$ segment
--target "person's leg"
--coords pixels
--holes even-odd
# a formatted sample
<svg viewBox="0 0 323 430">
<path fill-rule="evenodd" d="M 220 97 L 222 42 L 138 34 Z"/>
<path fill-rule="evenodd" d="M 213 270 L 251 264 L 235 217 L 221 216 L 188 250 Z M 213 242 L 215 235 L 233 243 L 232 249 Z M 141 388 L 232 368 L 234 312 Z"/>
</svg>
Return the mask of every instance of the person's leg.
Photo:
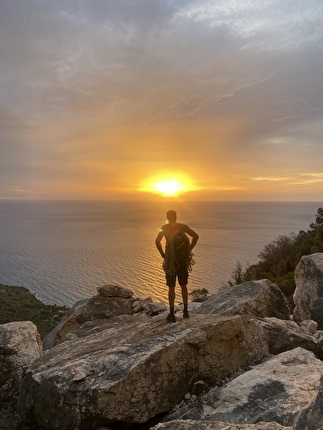
<svg viewBox="0 0 323 430">
<path fill-rule="evenodd" d="M 178 277 L 179 283 L 181 287 L 182 296 L 184 308 L 183 313 L 183 317 L 185 318 L 189 318 L 188 307 L 188 296 L 189 296 L 187 287 L 188 279 L 188 272 L 186 264 L 186 260 L 182 263 L 181 268 Z"/>
<path fill-rule="evenodd" d="M 170 314 L 174 314 L 174 310 L 175 296 L 175 287 L 169 287 L 168 292 L 169 306 L 170 310 Z"/>
<path fill-rule="evenodd" d="M 175 276 L 171 276 L 167 274 L 166 275 L 166 283 L 168 287 L 168 297 L 170 313 L 167 317 L 167 321 L 170 322 L 176 322 L 175 312 L 174 308 L 175 298 L 175 288 L 176 280 Z"/>
<path fill-rule="evenodd" d="M 183 317 L 185 318 L 189 318 L 188 305 L 188 292 L 187 285 L 181 285 L 182 296 L 184 308 L 183 313 Z"/>
</svg>

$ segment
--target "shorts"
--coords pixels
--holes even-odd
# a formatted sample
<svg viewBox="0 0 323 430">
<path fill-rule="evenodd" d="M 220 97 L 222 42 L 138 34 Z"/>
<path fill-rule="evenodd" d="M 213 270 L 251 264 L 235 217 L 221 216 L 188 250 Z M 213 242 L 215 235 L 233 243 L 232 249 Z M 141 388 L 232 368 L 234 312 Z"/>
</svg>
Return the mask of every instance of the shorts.
<svg viewBox="0 0 323 430">
<path fill-rule="evenodd" d="M 166 273 L 165 278 L 166 276 L 166 285 L 171 288 L 174 288 L 176 284 L 176 277 L 178 280 L 179 285 L 187 285 L 188 281 L 188 271 L 186 265 L 182 267 L 180 267 L 176 270 L 174 275 L 170 275 Z"/>
</svg>

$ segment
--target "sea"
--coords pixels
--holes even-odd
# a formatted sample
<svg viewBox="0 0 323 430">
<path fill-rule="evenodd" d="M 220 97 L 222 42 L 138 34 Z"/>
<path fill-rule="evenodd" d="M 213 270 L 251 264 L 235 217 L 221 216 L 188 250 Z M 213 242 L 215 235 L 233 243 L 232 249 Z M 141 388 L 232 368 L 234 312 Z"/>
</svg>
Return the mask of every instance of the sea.
<svg viewBox="0 0 323 430">
<path fill-rule="evenodd" d="M 161 258 L 155 246 L 154 240 L 160 228 L 166 221 L 166 210 L 173 209 L 178 213 L 178 222 L 186 224 L 199 234 L 199 240 L 193 252 L 195 264 L 189 278 L 189 291 L 204 288 L 214 294 L 226 285 L 238 261 L 244 268 L 259 261 L 258 256 L 265 246 L 281 236 L 309 229 L 309 224 L 315 221 L 315 215 L 322 202 L 186 202 L 175 199 L 170 201 L 164 199 L 159 201 L 0 201 L 0 284 L 12 286 L 24 286 L 45 303 L 72 306 L 78 301 L 96 295 L 98 287 L 108 284 L 118 285 L 133 290 L 135 297 L 151 297 L 154 301 L 167 303 L 167 292 Z M 181 301 L 180 288 L 176 288 L 177 304 Z"/>
</svg>

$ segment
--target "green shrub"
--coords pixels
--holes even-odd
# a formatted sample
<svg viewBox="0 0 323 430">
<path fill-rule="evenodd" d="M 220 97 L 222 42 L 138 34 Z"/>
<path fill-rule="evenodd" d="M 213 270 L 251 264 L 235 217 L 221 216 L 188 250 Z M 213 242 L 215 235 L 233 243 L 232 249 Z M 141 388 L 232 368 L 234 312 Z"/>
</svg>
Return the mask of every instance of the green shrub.
<svg viewBox="0 0 323 430">
<path fill-rule="evenodd" d="M 207 289 L 203 288 L 201 289 L 196 289 L 192 290 L 189 294 L 191 297 L 193 302 L 203 302 L 208 298 L 209 292 Z"/>
<path fill-rule="evenodd" d="M 315 217 L 315 222 L 310 224 L 309 230 L 305 231 L 301 230 L 298 234 L 282 235 L 269 244 L 265 246 L 263 250 L 259 255 L 259 262 L 248 267 L 243 271 L 240 263 L 238 262 L 232 274 L 231 278 L 226 285 L 231 286 L 238 283 L 267 278 L 277 285 L 285 295 L 291 307 L 293 306 L 293 302 L 292 298 L 295 288 L 294 271 L 302 256 L 317 252 L 323 252 L 323 208 L 319 208 Z"/>
<path fill-rule="evenodd" d="M 68 308 L 64 306 L 51 305 L 47 305 L 37 299 L 34 295 L 30 293 L 28 289 L 23 287 L 17 287 L 0 285 L 0 324 L 17 321 L 31 321 L 36 325 L 42 338 L 46 336 L 58 323 L 60 319 L 64 316 Z"/>
</svg>

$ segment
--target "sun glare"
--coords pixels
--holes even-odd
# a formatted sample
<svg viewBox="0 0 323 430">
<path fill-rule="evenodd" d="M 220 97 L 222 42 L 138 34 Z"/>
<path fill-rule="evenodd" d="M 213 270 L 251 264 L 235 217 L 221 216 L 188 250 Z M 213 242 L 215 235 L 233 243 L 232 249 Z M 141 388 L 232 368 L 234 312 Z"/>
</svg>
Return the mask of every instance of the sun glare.
<svg viewBox="0 0 323 430">
<path fill-rule="evenodd" d="M 176 177 L 171 175 L 164 175 L 152 178 L 145 181 L 143 185 L 140 189 L 140 191 L 153 193 L 160 194 L 166 196 L 177 196 L 181 194 L 186 192 L 195 190 L 196 188 L 192 185 L 192 181 L 183 175 L 176 175 Z"/>
<path fill-rule="evenodd" d="M 176 179 L 172 179 L 174 180 L 159 182 L 152 184 L 156 191 L 167 195 L 174 195 L 179 193 L 180 192 L 185 190 L 185 187 L 179 183 Z"/>
</svg>

